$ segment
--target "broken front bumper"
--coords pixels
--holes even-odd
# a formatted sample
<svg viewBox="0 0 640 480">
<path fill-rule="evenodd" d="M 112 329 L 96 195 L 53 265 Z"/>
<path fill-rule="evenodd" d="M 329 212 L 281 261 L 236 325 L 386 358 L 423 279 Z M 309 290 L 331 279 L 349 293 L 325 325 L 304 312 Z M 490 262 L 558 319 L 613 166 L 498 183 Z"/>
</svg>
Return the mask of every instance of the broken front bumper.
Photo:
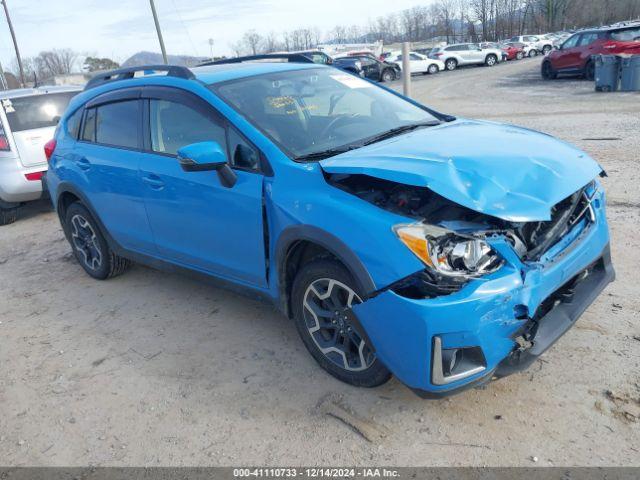
<svg viewBox="0 0 640 480">
<path fill-rule="evenodd" d="M 469 282 L 462 290 L 450 295 L 426 299 L 404 298 L 390 289 L 352 308 L 380 359 L 395 376 L 421 396 L 432 397 L 444 396 L 526 368 L 568 330 L 615 276 L 609 250 L 609 236 L 603 196 L 595 208 L 595 223 L 574 230 L 536 264 L 524 264 L 505 240 L 494 239 L 492 246 L 502 254 L 506 262 L 500 270 L 484 278 Z M 446 373 L 446 364 L 453 358 L 450 352 L 459 352 L 467 364 Z"/>
</svg>

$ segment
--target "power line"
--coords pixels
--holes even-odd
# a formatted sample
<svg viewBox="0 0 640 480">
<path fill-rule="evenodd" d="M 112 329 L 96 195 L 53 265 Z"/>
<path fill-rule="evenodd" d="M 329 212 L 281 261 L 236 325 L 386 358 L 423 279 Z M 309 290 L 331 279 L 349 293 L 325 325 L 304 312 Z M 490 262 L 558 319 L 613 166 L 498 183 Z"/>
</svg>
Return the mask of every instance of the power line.
<svg viewBox="0 0 640 480">
<path fill-rule="evenodd" d="M 188 29 L 187 29 L 179 10 L 178 9 L 176 5 L 175 0 L 172 0 L 172 5 L 173 3 L 174 10 L 187 36 L 192 48 L 192 50 L 195 55 L 195 56 L 199 56 L 199 52 L 195 45 Z"/>
</svg>

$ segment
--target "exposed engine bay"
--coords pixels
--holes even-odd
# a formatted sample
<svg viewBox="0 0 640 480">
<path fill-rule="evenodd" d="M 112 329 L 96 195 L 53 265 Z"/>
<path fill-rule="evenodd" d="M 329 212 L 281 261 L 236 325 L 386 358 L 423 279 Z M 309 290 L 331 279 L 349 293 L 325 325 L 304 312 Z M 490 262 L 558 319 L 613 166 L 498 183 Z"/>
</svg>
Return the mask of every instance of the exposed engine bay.
<svg viewBox="0 0 640 480">
<path fill-rule="evenodd" d="M 596 189 L 593 182 L 579 190 L 553 207 L 551 213 L 551 220 L 535 222 L 510 222 L 472 210 L 451 201 L 425 187 L 415 187 L 360 174 L 325 174 L 329 184 L 388 211 L 430 224 L 441 226 L 460 233 L 473 234 L 504 234 L 523 261 L 538 261 L 544 254 L 576 225 L 585 218 L 587 222 L 595 221 L 591 205 Z M 469 278 L 444 277 L 431 270 L 428 269 L 400 282 L 391 289 L 400 288 L 406 290 L 403 295 L 418 298 L 447 294 L 457 291 L 467 282 Z"/>
</svg>

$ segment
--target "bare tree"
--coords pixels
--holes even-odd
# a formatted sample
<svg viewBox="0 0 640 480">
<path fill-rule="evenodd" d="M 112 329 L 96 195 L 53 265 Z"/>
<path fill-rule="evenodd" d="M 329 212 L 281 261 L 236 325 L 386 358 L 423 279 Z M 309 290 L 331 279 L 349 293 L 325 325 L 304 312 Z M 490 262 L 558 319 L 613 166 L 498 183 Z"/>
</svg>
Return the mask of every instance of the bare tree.
<svg viewBox="0 0 640 480">
<path fill-rule="evenodd" d="M 244 34 L 242 38 L 242 42 L 245 46 L 248 51 L 253 55 L 258 54 L 261 48 L 263 41 L 263 37 L 254 30 L 249 30 Z"/>
<path fill-rule="evenodd" d="M 438 24 L 440 36 L 444 36 L 448 44 L 453 39 L 455 39 L 455 29 L 453 24 L 455 12 L 455 0 L 439 0 L 436 5 L 435 17 Z"/>
<path fill-rule="evenodd" d="M 72 73 L 75 69 L 78 58 L 78 54 L 70 49 L 53 49 L 55 50 L 41 52 L 35 59 L 36 70 L 39 77 L 43 78 Z"/>
<path fill-rule="evenodd" d="M 270 53 L 278 51 L 283 49 L 282 41 L 278 40 L 278 36 L 275 32 L 271 32 L 264 37 L 263 46 L 263 51 L 266 53 Z"/>
</svg>

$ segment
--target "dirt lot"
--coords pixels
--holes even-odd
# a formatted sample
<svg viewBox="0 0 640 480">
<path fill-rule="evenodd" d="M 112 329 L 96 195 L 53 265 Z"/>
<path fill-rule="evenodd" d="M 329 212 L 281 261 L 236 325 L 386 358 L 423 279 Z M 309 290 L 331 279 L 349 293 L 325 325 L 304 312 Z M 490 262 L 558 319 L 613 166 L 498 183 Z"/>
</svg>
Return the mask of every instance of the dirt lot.
<svg viewBox="0 0 640 480">
<path fill-rule="evenodd" d="M 640 465 L 640 328 L 639 323 L 640 207 L 638 194 L 640 181 L 640 94 L 596 94 L 591 84 L 578 80 L 540 81 L 538 58 L 492 68 L 474 68 L 415 80 L 413 96 L 436 108 L 457 115 L 511 122 L 547 132 L 583 147 L 606 167 L 613 254 L 618 278 L 551 351 L 528 371 L 442 401 L 423 401 L 395 380 L 376 390 L 350 388 L 324 373 L 306 352 L 292 324 L 268 306 L 177 275 L 169 275 L 138 266 L 124 276 L 104 283 L 91 280 L 74 261 L 56 218 L 45 202 L 28 207 L 16 224 L 0 229 L 0 465 L 227 465 L 250 464 L 287 465 Z M 327 408 L 339 417 L 350 411 L 369 440 L 327 412 Z"/>
</svg>

